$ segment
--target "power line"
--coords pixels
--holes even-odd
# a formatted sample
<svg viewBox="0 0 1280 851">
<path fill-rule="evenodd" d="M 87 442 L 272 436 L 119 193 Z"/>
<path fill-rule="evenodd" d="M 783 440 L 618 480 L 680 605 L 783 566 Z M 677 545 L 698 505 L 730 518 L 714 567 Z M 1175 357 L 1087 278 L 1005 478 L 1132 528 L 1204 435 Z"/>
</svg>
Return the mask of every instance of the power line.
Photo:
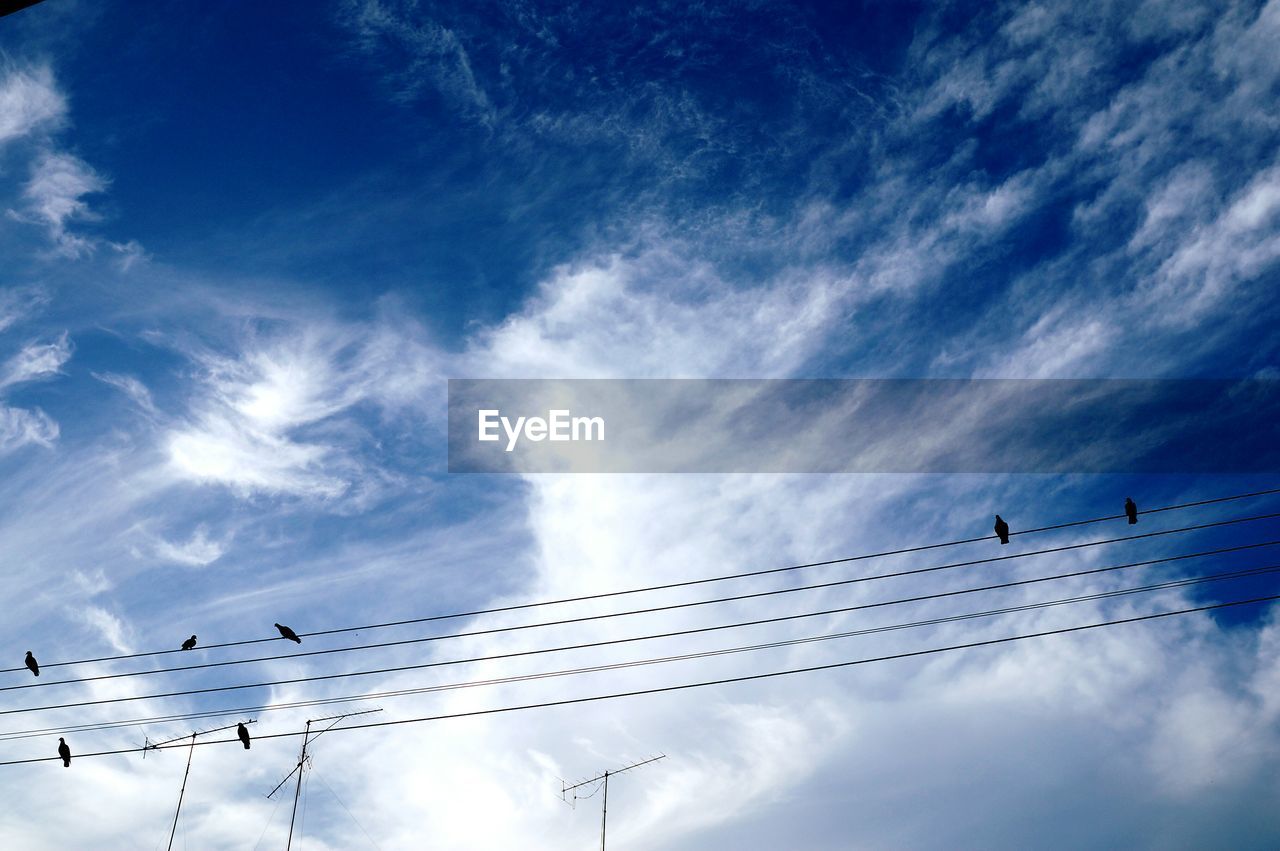
<svg viewBox="0 0 1280 851">
<path fill-rule="evenodd" d="M 348 731 L 491 715 L 579 704 L 738 683 L 910 658 L 916 658 L 948 652 L 991 646 L 1025 640 L 1222 609 L 1230 607 L 1263 603 L 1280 599 L 1278 594 L 1080 625 L 941 647 L 783 670 L 665 686 L 535 703 L 368 723 L 339 728 Z M 135 748 L 93 752 L 77 755 L 78 759 L 136 753 Z M 46 756 L 14 760 L 0 761 L 0 766 L 48 762 L 60 758 Z M 260 740 L 303 736 L 303 730 L 256 736 Z M 239 741 L 235 739 L 196 741 L 196 745 L 224 744 Z M 166 748 L 182 746 L 169 744 Z"/>
<path fill-rule="evenodd" d="M 731 601 L 908 576 L 1112 544 L 1277 518 L 1280 511 L 1170 529 L 1036 550 L 822 583 L 720 598 L 706 602 L 675 604 L 631 611 L 623 614 L 647 613 L 715 602 Z M 627 594 L 689 586 L 730 579 L 854 561 L 874 556 L 853 556 L 845 558 L 709 579 L 692 580 L 629 590 L 451 614 L 305 633 L 301 636 L 318 636 L 423 623 L 610 597 Z M 465 637 L 579 622 L 606 616 L 586 616 L 555 621 L 450 634 L 438 638 Z M 165 650 L 46 664 L 41 667 L 48 668 L 189 652 L 180 650 Z M 270 639 L 258 639 L 210 645 L 202 649 L 210 649 L 282 640 L 278 636 Z M 312 651 L 259 659 L 288 658 L 317 654 Z M 225 662 L 184 667 L 192 668 L 216 667 Z M 39 686 L 44 684 L 31 683 L 24 686 L 7 687 L 1 690 Z M 1060 524 L 1055 528 L 1097 521 L 1077 521 L 1072 524 Z M 27 670 L 23 668 L 0 669 L 1 673 Z M 918 548 L 926 549 L 948 545 L 939 544 Z"/>
<path fill-rule="evenodd" d="M 300 637 L 311 637 L 463 618 L 628 595 L 794 571 L 896 555 L 915 553 L 993 539 L 994 535 L 983 536 L 780 567 L 764 569 L 600 593 L 379 623 L 302 633 Z M 1280 487 L 1154 508 L 1140 511 L 1141 516 L 1276 494 L 1280 492 Z M 178 649 L 169 649 L 59 662 L 43 663 L 41 668 L 49 668 L 191 652 Z M 1126 518 L 1123 513 L 1010 532 L 1011 536 L 1034 534 Z M 203 645 L 196 650 L 205 650 L 279 641 L 279 636 Z M 1167 533 L 1159 532 L 1122 537 L 1101 543 L 1140 539 Z M 1226 522 L 1239 522 L 1276 517 L 1278 513 Z M 1186 531 L 1226 524 L 1204 524 L 1173 531 Z M 0 668 L 0 673 L 23 672 L 26 667 Z M 981 563 L 986 560 L 964 563 Z M 886 574 L 890 576 L 908 574 Z"/>
<path fill-rule="evenodd" d="M 881 574 L 844 580 L 640 609 L 545 622 L 414 638 L 305 652 L 149 670 L 124 672 L 63 680 L 0 687 L 0 692 L 21 690 L 186 671 L 345 652 L 351 652 L 471 637 L 550 626 L 556 626 L 673 610 L 846 585 L 885 577 Z M 877 602 L 811 613 L 634 638 L 602 642 L 606 644 L 690 634 L 703 631 L 761 624 L 790 619 L 916 602 L 1126 569 L 1278 545 L 1280 539 L 1202 551 L 1029 579 Z M 527 655 L 600 645 L 589 644 L 483 657 L 440 664 L 456 664 L 494 660 L 516 655 Z M 1062 547 L 1049 550 L 995 557 L 976 562 L 981 563 L 1060 551 Z M 922 569 L 937 570 L 970 565 L 972 561 Z M 1084 544 L 1068 545 L 1067 549 L 1096 545 L 1104 542 L 1088 542 Z"/>
<path fill-rule="evenodd" d="M 961 621 L 1012 613 L 1219 581 L 1280 573 L 1280 564 L 1260 567 L 1128 588 L 982 611 L 848 631 L 684 654 L 505 677 L 426 686 L 405 691 L 411 695 L 555 678 L 756 651 Z M 459 660 L 450 662 L 433 662 L 364 671 L 347 672 L 252 684 L 242 684 L 176 692 L 115 698 L 0 711 L 2 715 L 27 713 L 198 694 L 394 673 L 452 665 L 476 660 Z M 560 649 L 578 649 L 622 642 L 614 640 L 568 647 Z M 687 632 L 708 631 L 704 628 Z"/>
<path fill-rule="evenodd" d="M 984 591 L 1002 589 L 1067 578 L 1072 578 L 1135 567 L 1273 545 L 1280 541 L 1260 543 L 1066 573 L 939 593 L 734 623 L 556 647 L 437 662 L 426 667 L 445 666 L 486 661 L 658 639 L 842 613 L 903 603 L 915 602 Z M 223 717 L 250 712 L 267 712 L 421 694 L 435 687 L 401 689 L 288 702 L 237 707 L 127 719 L 122 721 L 55 727 L 0 733 L 0 741 L 37 737 L 54 733 L 96 732 L 144 724 L 165 723 Z M 942 618 L 923 622 L 927 625 L 944 622 L 954 618 Z M 876 628 L 880 632 L 903 626 Z M 914 621 L 905 626 L 921 625 Z M 960 615 L 956 619 L 974 616 Z"/>
</svg>

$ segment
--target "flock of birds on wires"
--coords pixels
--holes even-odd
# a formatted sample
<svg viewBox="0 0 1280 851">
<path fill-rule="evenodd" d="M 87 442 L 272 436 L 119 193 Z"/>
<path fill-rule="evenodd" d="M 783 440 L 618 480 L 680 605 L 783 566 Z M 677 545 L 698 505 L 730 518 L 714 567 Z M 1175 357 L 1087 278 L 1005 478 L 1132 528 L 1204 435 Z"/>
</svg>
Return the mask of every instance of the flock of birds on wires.
<svg viewBox="0 0 1280 851">
<path fill-rule="evenodd" d="M 64 737 L 60 737 L 57 752 L 65 767 L 70 768 L 72 754 Z M 281 638 L 301 644 L 302 640 L 291 627 L 278 623 L 273 624 L 279 632 Z M 29 649 L 25 656 L 25 665 L 35 677 L 40 677 L 40 669 L 38 661 Z M 238 723 L 237 728 L 237 737 L 242 743 L 245 750 L 249 750 L 251 746 L 251 740 L 249 732 L 243 723 Z M 181 644 L 181 650 L 188 651 L 195 649 L 197 645 L 197 635 L 193 634 Z"/>
<path fill-rule="evenodd" d="M 469 686 L 501 684 L 710 657 L 948 623 L 1130 594 L 1280 573 L 1280 565 L 1255 566 L 1206 576 L 1180 577 L 1170 581 L 954 615 L 712 650 L 479 680 L 295 701 L 288 703 L 182 712 L 152 718 L 132 718 L 26 731 L 0 732 L 0 740 L 35 737 L 61 732 L 56 752 L 64 767 L 69 767 L 73 756 L 66 738 L 74 732 L 89 733 L 146 723 L 174 723 L 189 720 L 232 716 L 250 711 L 307 707 L 377 698 L 424 694 Z M 22 708 L 0 708 L 0 716 L 423 669 L 668 638 L 784 622 L 1000 589 L 1017 588 L 1055 580 L 1183 561 L 1280 545 L 1280 538 L 1049 575 L 918 595 L 893 600 L 865 602 L 816 611 L 644 635 L 445 661 Z M 899 576 L 904 576 L 1064 552 L 1137 539 L 1153 539 L 1197 530 L 1211 530 L 1280 517 L 1280 511 L 884 573 L 865 574 L 810 584 L 544 622 L 452 631 L 377 643 L 369 643 L 307 651 L 282 656 L 267 656 L 140 671 L 111 672 L 101 675 L 19 686 L 0 687 L 0 692 L 51 684 L 56 685 L 416 644 L 453 638 L 518 631 L 543 626 L 565 625 L 636 614 L 665 611 L 819 589 L 828 589 Z M 1274 600 L 1280 595 L 1268 595 L 989 640 L 769 672 L 600 695 L 502 707 L 485 710 L 357 724 L 343 730 L 528 709 L 709 686 L 937 653 Z M 544 601 L 535 601 L 467 612 L 431 615 L 383 624 L 370 624 L 308 633 L 307 635 L 334 635 L 403 625 L 435 623 L 456 619 L 701 585 L 915 553 L 992 540 L 989 536 Z M 995 515 L 994 536 L 1002 546 L 1010 543 L 1011 535 L 1031 534 L 1126 518 L 1129 525 L 1138 524 L 1140 510 L 1131 497 L 1124 501 L 1124 514 L 1074 521 L 1014 532 L 1000 515 Z M 199 646 L 196 634 L 182 642 L 180 649 L 53 663 L 59 667 L 194 651 Z M 1170 511 L 1280 493 L 1280 488 L 1151 509 L 1144 514 Z M 243 720 L 236 725 L 236 739 L 220 739 L 207 744 L 238 741 L 249 750 L 251 738 Z M 302 636 L 286 625 L 274 624 L 279 638 L 302 645 Z M 25 667 L 38 679 L 42 668 L 32 651 L 25 653 Z M 201 649 L 253 644 L 277 639 L 251 639 L 201 647 Z M 52 760 L 53 756 L 0 761 L 0 766 Z M 86 753 L 84 757 L 131 753 L 137 748 Z M 144 745 L 143 750 L 177 746 L 168 742 Z M 279 738 L 306 733 L 282 732 L 258 737 Z"/>
</svg>

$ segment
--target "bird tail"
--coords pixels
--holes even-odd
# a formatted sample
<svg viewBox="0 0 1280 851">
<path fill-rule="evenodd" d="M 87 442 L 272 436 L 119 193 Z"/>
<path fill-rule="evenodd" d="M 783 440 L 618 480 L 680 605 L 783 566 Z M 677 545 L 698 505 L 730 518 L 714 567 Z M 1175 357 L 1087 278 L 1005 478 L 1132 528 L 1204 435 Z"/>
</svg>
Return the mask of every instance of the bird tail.
<svg viewBox="0 0 1280 851">
<path fill-rule="evenodd" d="M 249 750 L 250 748 L 250 742 L 246 740 L 243 744 L 244 749 Z"/>
<path fill-rule="evenodd" d="M 302 642 L 300 638 L 296 636 L 292 636 L 291 640 L 298 644 L 301 644 Z"/>
<path fill-rule="evenodd" d="M 68 759 L 64 759 L 64 768 L 69 768 L 70 764 L 70 760 Z"/>
</svg>

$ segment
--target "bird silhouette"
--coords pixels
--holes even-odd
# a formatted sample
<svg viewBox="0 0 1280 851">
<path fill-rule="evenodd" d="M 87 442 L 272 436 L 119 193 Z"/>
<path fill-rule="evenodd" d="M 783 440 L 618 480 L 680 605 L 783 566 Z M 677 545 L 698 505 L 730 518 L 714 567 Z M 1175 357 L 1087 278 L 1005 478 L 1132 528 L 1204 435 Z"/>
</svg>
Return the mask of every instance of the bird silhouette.
<svg viewBox="0 0 1280 851">
<path fill-rule="evenodd" d="M 301 640 L 297 635 L 290 627 L 275 623 L 275 626 L 283 638 L 293 641 L 296 643 L 301 644 Z"/>
<path fill-rule="evenodd" d="M 194 633 L 190 638 L 184 641 L 181 646 L 181 650 L 189 650 L 194 648 L 197 643 L 197 637 Z"/>
<path fill-rule="evenodd" d="M 30 669 L 35 676 L 39 677 L 39 666 L 37 661 L 31 651 L 27 650 L 25 658 L 25 664 L 28 669 Z"/>
<path fill-rule="evenodd" d="M 64 739 L 60 737 L 59 741 L 58 752 L 59 755 L 63 761 L 64 767 L 69 767 L 71 760 L 71 753 L 68 745 L 66 744 Z"/>
<path fill-rule="evenodd" d="M 1127 516 L 1129 525 L 1133 525 L 1137 523 L 1137 515 L 1138 513 L 1136 504 L 1132 499 L 1127 497 L 1125 503 L 1125 512 Z"/>
<path fill-rule="evenodd" d="M 1009 544 L 1009 525 L 997 514 L 995 518 L 994 530 L 999 537 L 1002 545 Z"/>
<path fill-rule="evenodd" d="M 237 734 L 240 740 L 243 744 L 244 749 L 250 749 L 250 736 L 247 729 L 243 723 L 238 723 L 237 728 Z"/>
</svg>

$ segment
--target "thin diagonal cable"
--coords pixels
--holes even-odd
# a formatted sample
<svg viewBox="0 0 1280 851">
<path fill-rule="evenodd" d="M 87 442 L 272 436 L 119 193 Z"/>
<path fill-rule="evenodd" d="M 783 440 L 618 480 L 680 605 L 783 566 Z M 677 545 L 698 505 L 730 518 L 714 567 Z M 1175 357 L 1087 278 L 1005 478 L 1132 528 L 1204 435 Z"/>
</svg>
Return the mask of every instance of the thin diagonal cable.
<svg viewBox="0 0 1280 851">
<path fill-rule="evenodd" d="M 1154 591 L 1203 583 L 1280 572 L 1280 565 L 1269 565 L 1251 569 L 1177 580 L 1050 601 L 878 627 L 844 633 L 839 633 L 680 655 L 569 669 L 503 678 L 469 681 L 424 687 L 413 693 L 425 693 L 549 678 L 610 670 L 794 645 L 958 621 L 1099 599 Z M 378 675 L 439 667 L 460 662 L 431 662 L 362 671 L 345 672 L 249 684 L 240 684 L 174 692 L 101 699 L 0 711 L 0 716 L 201 694 Z"/>
<path fill-rule="evenodd" d="M 321 782 L 352 820 L 358 826 L 375 849 L 380 849 L 380 847 L 361 823 L 347 807 L 340 797 L 318 773 L 316 768 L 313 764 L 311 771 L 313 777 Z"/>
<path fill-rule="evenodd" d="M 994 534 L 977 537 L 786 566 L 585 595 L 379 623 L 300 633 L 302 638 L 463 618 L 642 593 L 787 572 L 890 556 L 913 553 L 994 539 Z M 1147 515 L 1280 493 L 1280 487 L 1143 510 L 1138 514 Z M 41 664 L 43 668 L 48 668 L 190 652 L 178 648 Z M 1117 514 L 1010 532 L 1011 536 L 1033 534 L 1121 519 L 1127 515 Z M 282 640 L 279 635 L 266 638 L 250 639 L 206 645 L 195 650 L 241 646 Z M 1113 539 L 1109 542 L 1140 539 L 1162 533 L 1149 533 Z M 1226 523 L 1276 517 L 1280 514 L 1267 514 Z M 0 668 L 0 673 L 23 672 L 26 667 Z M 1175 531 L 1187 531 L 1224 524 L 1203 524 Z M 1034 555 L 1038 552 L 1029 552 L 1021 555 Z"/>
<path fill-rule="evenodd" d="M 831 609 L 737 622 L 716 624 L 712 626 L 600 641 L 499 654 L 431 663 L 424 667 L 444 667 L 448 665 L 475 663 L 562 651 L 587 649 L 638 641 L 646 641 L 742 627 L 837 614 L 923 600 L 929 600 L 1025 585 L 1090 575 L 1166 562 L 1279 544 L 1279 540 L 1259 544 L 1251 544 L 1197 553 L 1190 553 L 1170 558 L 1101 567 L 1052 576 L 1045 576 L 951 591 L 943 593 L 880 601 Z M 0 733 L 0 741 L 43 736 L 58 732 L 96 732 L 148 723 L 168 723 L 206 718 L 218 718 L 247 713 L 304 708 L 311 706 L 336 704 L 421 694 L 421 688 L 403 688 L 403 690 L 373 692 L 280 704 L 268 704 L 209 710 L 204 712 L 171 714 L 70 727 L 45 727 L 23 731 Z M 939 621 L 924 622 L 929 624 L 947 621 L 952 618 L 944 618 Z M 1269 573 L 1271 568 L 1254 568 Z M 872 631 L 886 631 L 887 627 L 878 629 Z"/>
<path fill-rule="evenodd" d="M 118 673 L 1 687 L 0 692 L 16 691 L 113 679 L 127 678 L 339 653 L 350 652 L 441 641 L 551 626 L 557 626 L 682 609 L 804 591 L 825 589 L 872 580 L 881 577 L 870 576 L 690 602 L 545 622 L 421 637 L 393 641 L 184 666 Z M 1070 578 L 1280 545 L 1280 539 L 1164 557 L 1048 576 L 870 603 L 818 612 L 705 628 L 718 629 L 767 623 L 782 620 L 936 599 L 965 594 Z M 694 630 L 628 639 L 620 641 L 689 634 L 705 630 Z M 522 652 L 518 655 L 560 651 L 594 644 Z M 465 660 L 473 662 L 504 658 L 509 654 Z M 949 568 L 957 565 L 942 565 L 933 569 Z"/>
<path fill-rule="evenodd" d="M 1237 600 L 1093 623 L 947 646 L 796 668 L 642 689 L 541 702 L 352 725 L 338 728 L 342 732 L 541 709 L 747 682 L 786 676 L 845 668 L 853 666 L 920 657 L 1096 629 L 1241 606 L 1272 602 L 1280 598 L 1278 594 Z M 79 759 L 137 753 L 137 748 L 128 748 L 86 753 L 75 757 Z M 58 757 L 45 756 L 13 760 L 0 761 L 0 766 L 28 764 L 55 761 Z M 258 739 L 294 738 L 304 735 L 305 731 L 296 731 L 259 735 Z M 196 741 L 197 746 L 236 743 L 238 739 Z M 179 746 L 170 744 L 166 749 Z"/>
</svg>

